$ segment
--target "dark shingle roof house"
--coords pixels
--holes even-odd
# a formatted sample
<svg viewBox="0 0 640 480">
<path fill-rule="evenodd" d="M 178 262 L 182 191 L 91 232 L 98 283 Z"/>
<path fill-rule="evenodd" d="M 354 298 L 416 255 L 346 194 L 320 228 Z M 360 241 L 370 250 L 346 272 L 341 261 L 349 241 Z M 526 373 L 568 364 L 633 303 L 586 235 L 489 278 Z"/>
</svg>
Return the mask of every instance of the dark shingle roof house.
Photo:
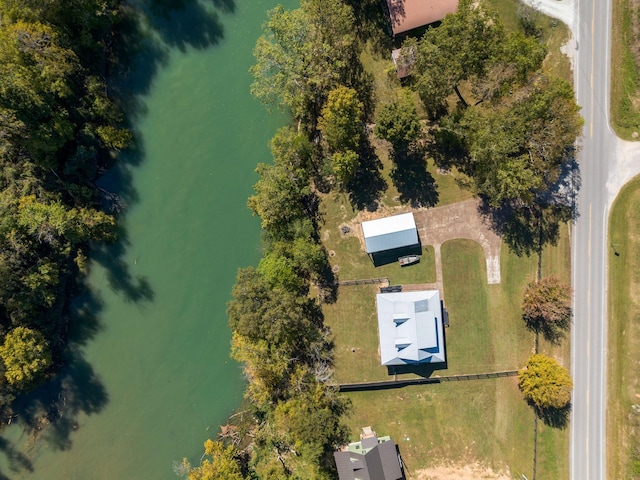
<svg viewBox="0 0 640 480">
<path fill-rule="evenodd" d="M 369 427 L 364 427 L 360 442 L 353 442 L 339 452 L 333 452 L 340 480 L 400 480 L 404 478 L 402 471 L 400 458 L 395 444 L 388 436 L 380 437 Z"/>
</svg>

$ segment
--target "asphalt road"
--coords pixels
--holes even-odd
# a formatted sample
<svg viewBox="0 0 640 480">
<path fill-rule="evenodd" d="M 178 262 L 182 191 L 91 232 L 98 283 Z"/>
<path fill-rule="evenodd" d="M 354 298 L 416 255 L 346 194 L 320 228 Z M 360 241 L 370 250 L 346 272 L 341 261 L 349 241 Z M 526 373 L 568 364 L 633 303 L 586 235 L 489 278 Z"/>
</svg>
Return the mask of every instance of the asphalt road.
<svg viewBox="0 0 640 480">
<path fill-rule="evenodd" d="M 577 97 L 585 123 L 579 158 L 581 183 L 577 206 L 579 215 L 573 230 L 573 253 L 574 325 L 572 331 L 572 371 L 574 384 L 573 405 L 571 424 L 571 478 L 577 480 L 606 479 L 606 376 L 606 318 L 607 256 L 611 251 L 606 239 L 610 197 L 607 182 L 617 165 L 617 140 L 609 127 L 609 99 L 611 0 L 577 0 L 573 26 L 578 38 L 574 75 Z"/>
</svg>

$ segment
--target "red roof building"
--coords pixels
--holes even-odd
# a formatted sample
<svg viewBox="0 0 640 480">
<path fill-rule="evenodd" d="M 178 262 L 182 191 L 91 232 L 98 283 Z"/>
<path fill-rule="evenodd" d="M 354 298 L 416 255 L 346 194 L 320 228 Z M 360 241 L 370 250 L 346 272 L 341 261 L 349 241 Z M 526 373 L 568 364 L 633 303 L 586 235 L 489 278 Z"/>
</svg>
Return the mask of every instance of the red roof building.
<svg viewBox="0 0 640 480">
<path fill-rule="evenodd" d="M 388 7 L 393 34 L 394 36 L 429 24 L 443 20 L 447 14 L 456 12 L 458 4 L 458 0 L 387 0 Z"/>
</svg>

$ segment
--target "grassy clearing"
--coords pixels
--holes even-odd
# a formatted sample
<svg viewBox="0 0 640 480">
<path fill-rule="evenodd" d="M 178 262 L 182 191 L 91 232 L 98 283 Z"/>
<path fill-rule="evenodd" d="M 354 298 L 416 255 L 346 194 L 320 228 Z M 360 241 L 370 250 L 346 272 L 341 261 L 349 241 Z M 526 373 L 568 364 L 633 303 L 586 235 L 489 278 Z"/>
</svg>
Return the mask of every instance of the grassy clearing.
<svg viewBox="0 0 640 480">
<path fill-rule="evenodd" d="M 408 388 L 397 390 L 348 394 L 355 406 L 349 420 L 354 439 L 362 426 L 373 425 L 380 433 L 389 434 L 400 444 L 401 451 L 411 471 L 440 463 L 481 463 L 496 470 L 531 473 L 533 444 L 533 413 L 523 400 L 514 378 Z M 524 285 L 535 278 L 536 258 L 519 258 L 504 248 L 502 254 L 502 284 L 487 285 L 483 252 L 479 245 L 469 240 L 456 240 L 445 243 L 442 248 L 445 301 L 450 314 L 451 327 L 446 331 L 448 369 L 435 373 L 443 375 L 487 372 L 521 367 L 533 350 L 534 335 L 525 329 L 520 317 L 520 299 Z M 341 287 L 338 303 L 325 306 L 325 319 L 335 333 L 336 353 L 336 381 L 341 382 L 365 381 L 389 379 L 385 368 L 379 364 L 375 295 L 377 288 L 373 286 Z M 540 421 L 538 473 L 540 478 L 568 478 L 568 432 L 544 427 Z M 548 269 L 561 276 L 567 276 L 569 238 L 565 233 L 556 247 L 548 247 L 543 257 L 554 263 Z"/>
<path fill-rule="evenodd" d="M 633 405 L 640 404 L 640 361 L 637 353 L 640 347 L 640 264 L 640 179 L 635 179 L 621 191 L 611 211 L 609 230 L 609 278 L 608 355 L 607 460 L 608 478 L 630 479 L 640 477 L 640 415 L 633 410 Z"/>
<path fill-rule="evenodd" d="M 528 407 L 521 399 L 515 380 L 511 378 L 451 384 L 424 386 L 407 389 L 360 393 L 354 393 L 349 395 L 355 407 L 351 419 L 352 432 L 355 439 L 361 426 L 372 425 L 377 432 L 390 435 L 398 443 L 402 457 L 411 472 L 429 465 L 448 464 L 467 464 L 479 462 L 496 470 L 505 470 L 509 468 L 511 472 L 530 472 L 532 463 L 531 455 L 532 447 L 531 422 L 522 419 L 532 419 Z"/>
<path fill-rule="evenodd" d="M 614 0 L 613 5 L 612 53 L 611 58 L 612 65 L 611 86 L 611 119 L 612 125 L 617 135 L 626 140 L 638 140 L 632 136 L 640 130 L 640 97 L 639 93 L 640 75 L 631 50 L 634 42 L 632 27 L 632 14 L 638 15 L 638 12 L 633 12 L 630 0 Z"/>
</svg>

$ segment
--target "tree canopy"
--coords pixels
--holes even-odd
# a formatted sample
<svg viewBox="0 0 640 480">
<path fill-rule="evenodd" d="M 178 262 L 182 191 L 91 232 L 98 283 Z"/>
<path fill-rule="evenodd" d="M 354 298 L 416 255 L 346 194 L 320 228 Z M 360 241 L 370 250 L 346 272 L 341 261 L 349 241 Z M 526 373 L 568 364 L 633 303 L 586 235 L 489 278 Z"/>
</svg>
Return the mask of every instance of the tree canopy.
<svg viewBox="0 0 640 480">
<path fill-rule="evenodd" d="M 572 295 L 571 287 L 555 277 L 545 277 L 538 281 L 530 283 L 525 290 L 522 301 L 523 319 L 530 330 L 541 332 L 546 339 L 552 342 L 557 342 L 570 327 L 572 315 L 571 301 Z"/>
<path fill-rule="evenodd" d="M 126 148 L 133 138 L 125 126 L 121 100 L 113 95 L 108 84 L 115 61 L 118 39 L 115 28 L 125 15 L 121 0 L 71 0 L 67 1 L 1 0 L 0 5 L 0 275 L 0 341 L 7 382 L 2 385 L 2 402 L 14 391 L 31 389 L 51 366 L 62 364 L 62 353 L 68 342 L 69 296 L 78 292 L 78 283 L 82 282 L 89 246 L 116 240 L 115 202 L 106 202 L 106 196 L 117 197 L 94 186 L 98 174 L 114 162 L 113 150 Z"/>
<path fill-rule="evenodd" d="M 420 137 L 422 130 L 414 102 L 410 95 L 406 94 L 400 100 L 384 105 L 377 116 L 374 132 L 377 137 L 389 141 L 396 150 L 406 150 L 410 143 L 416 140 Z"/>
<path fill-rule="evenodd" d="M 256 63 L 251 69 L 254 80 L 251 89 L 252 93 L 266 104 L 290 108 L 295 118 L 307 118 L 309 114 L 317 114 L 324 103 L 329 91 L 343 84 L 353 74 L 352 67 L 357 61 L 357 55 L 354 19 L 352 9 L 339 0 L 302 0 L 300 9 L 286 10 L 280 5 L 269 12 L 263 35 L 258 39 L 254 52 Z"/>
<path fill-rule="evenodd" d="M 244 480 L 240 467 L 236 459 L 237 451 L 231 446 L 226 446 L 221 442 L 208 439 L 204 442 L 205 452 L 203 456 L 206 456 L 199 466 L 192 468 L 185 458 L 182 465 L 188 470 L 188 480 L 218 480 L 222 479 L 229 480 Z"/>
<path fill-rule="evenodd" d="M 447 16 L 438 28 L 429 29 L 420 40 L 408 39 L 403 46 L 403 56 L 415 59 L 410 82 L 411 88 L 418 92 L 427 110 L 437 118 L 433 148 L 448 166 L 454 165 L 469 177 L 472 188 L 494 209 L 509 204 L 517 208 L 530 208 L 549 204 L 563 167 L 574 158 L 576 140 L 583 126 L 572 88 L 565 80 L 550 77 L 541 67 L 548 50 L 535 38 L 518 32 L 508 33 L 494 11 L 479 2 L 461 0 L 456 14 Z"/>
<path fill-rule="evenodd" d="M 23 388 L 29 386 L 39 379 L 51 364 L 51 357 L 47 343 L 43 335 L 39 331 L 20 326 L 10 331 L 5 337 L 4 342 L 0 347 L 0 353 L 5 369 L 4 376 L 9 383 L 19 388 Z"/>
<path fill-rule="evenodd" d="M 348 150 L 357 151 L 363 131 L 362 119 L 363 115 L 363 105 L 357 96 L 357 92 L 351 88 L 341 86 L 329 92 L 328 99 L 322 110 L 318 125 L 330 149 L 335 152 Z"/>
<path fill-rule="evenodd" d="M 541 409 L 561 409 L 567 406 L 570 401 L 573 384 L 568 370 L 557 363 L 553 358 L 540 354 L 535 354 L 528 359 L 526 367 L 519 371 L 518 377 L 520 390 L 522 391 L 526 399 L 531 402 L 537 407 Z"/>
</svg>

